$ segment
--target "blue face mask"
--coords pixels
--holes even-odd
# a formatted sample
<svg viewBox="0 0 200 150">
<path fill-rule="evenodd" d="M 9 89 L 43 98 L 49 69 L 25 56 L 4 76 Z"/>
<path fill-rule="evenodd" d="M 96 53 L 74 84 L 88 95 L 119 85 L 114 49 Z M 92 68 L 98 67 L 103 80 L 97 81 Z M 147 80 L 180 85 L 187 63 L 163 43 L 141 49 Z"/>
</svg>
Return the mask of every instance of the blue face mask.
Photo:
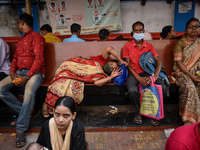
<svg viewBox="0 0 200 150">
<path fill-rule="evenodd" d="M 134 39 L 138 41 L 142 40 L 144 37 L 144 33 L 134 33 L 133 36 Z"/>
</svg>

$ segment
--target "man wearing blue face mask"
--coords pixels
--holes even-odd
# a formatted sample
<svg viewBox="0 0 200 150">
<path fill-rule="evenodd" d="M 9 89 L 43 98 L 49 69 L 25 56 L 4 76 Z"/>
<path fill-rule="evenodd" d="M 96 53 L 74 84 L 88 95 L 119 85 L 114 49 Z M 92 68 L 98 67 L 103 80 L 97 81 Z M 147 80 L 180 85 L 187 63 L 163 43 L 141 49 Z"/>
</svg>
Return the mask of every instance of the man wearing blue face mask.
<svg viewBox="0 0 200 150">
<path fill-rule="evenodd" d="M 139 61 L 140 56 L 144 53 L 147 52 L 152 52 L 153 57 L 154 57 L 157 64 L 156 69 L 154 76 L 156 81 L 155 83 L 161 85 L 162 85 L 163 91 L 163 97 L 165 96 L 167 92 L 166 93 L 167 89 L 166 86 L 162 80 L 158 78 L 161 68 L 161 62 L 159 58 L 157 53 L 152 45 L 144 40 L 144 25 L 142 22 L 136 21 L 132 26 L 132 34 L 134 39 L 130 42 L 124 45 L 123 50 L 123 58 L 125 58 L 129 65 L 128 66 L 129 72 L 130 72 L 126 83 L 129 97 L 136 109 L 136 113 L 133 119 L 133 122 L 137 124 L 142 124 L 142 118 L 140 114 L 140 97 L 141 95 L 139 91 L 139 83 L 143 85 L 144 86 L 150 86 L 151 82 L 150 75 L 145 72 L 140 66 Z M 152 126 L 153 125 L 159 125 L 159 123 L 157 120 L 149 119 Z"/>
</svg>

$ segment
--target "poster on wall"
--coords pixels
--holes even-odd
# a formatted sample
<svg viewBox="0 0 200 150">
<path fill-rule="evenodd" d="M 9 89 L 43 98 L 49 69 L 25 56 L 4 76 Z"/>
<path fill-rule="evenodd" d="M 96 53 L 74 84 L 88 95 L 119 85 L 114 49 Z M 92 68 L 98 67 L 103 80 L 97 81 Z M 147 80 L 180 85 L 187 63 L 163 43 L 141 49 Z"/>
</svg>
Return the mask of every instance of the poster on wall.
<svg viewBox="0 0 200 150">
<path fill-rule="evenodd" d="M 67 35 L 71 34 L 70 30 L 70 26 L 74 23 L 80 24 L 81 26 L 81 34 L 91 34 L 98 33 L 100 29 L 105 28 L 109 30 L 110 31 L 115 31 L 120 30 L 122 29 L 121 16 L 120 4 L 120 0 L 67 0 L 46 0 L 46 2 L 48 9 L 51 24 L 53 31 L 54 35 Z"/>
<path fill-rule="evenodd" d="M 195 7 L 195 0 L 176 0 L 175 3 L 175 12 L 174 29 L 178 32 L 183 32 L 185 31 L 185 27 L 187 22 L 190 18 L 194 17 Z"/>
</svg>

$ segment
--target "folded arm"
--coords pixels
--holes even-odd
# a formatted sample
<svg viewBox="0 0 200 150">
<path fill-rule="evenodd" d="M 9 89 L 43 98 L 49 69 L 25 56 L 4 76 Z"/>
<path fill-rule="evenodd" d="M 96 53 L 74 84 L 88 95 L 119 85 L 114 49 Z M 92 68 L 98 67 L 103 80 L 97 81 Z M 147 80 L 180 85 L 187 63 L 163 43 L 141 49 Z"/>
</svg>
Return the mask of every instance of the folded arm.
<svg viewBox="0 0 200 150">
<path fill-rule="evenodd" d="M 104 59 L 108 59 L 110 56 L 111 55 L 118 60 L 119 64 L 125 64 L 123 65 L 128 66 L 128 63 L 127 62 L 122 60 L 115 49 L 111 46 L 109 46 L 103 51 L 102 56 Z"/>
</svg>

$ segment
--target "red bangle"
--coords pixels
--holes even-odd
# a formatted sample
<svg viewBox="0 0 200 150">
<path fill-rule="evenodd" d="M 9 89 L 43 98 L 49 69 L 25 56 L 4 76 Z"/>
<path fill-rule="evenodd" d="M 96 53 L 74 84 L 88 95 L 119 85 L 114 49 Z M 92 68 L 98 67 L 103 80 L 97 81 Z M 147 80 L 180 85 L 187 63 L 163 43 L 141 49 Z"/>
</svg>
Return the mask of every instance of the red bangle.
<svg viewBox="0 0 200 150">
<path fill-rule="evenodd" d="M 135 77 L 135 78 L 139 76 L 137 73 L 134 77 Z"/>
</svg>

